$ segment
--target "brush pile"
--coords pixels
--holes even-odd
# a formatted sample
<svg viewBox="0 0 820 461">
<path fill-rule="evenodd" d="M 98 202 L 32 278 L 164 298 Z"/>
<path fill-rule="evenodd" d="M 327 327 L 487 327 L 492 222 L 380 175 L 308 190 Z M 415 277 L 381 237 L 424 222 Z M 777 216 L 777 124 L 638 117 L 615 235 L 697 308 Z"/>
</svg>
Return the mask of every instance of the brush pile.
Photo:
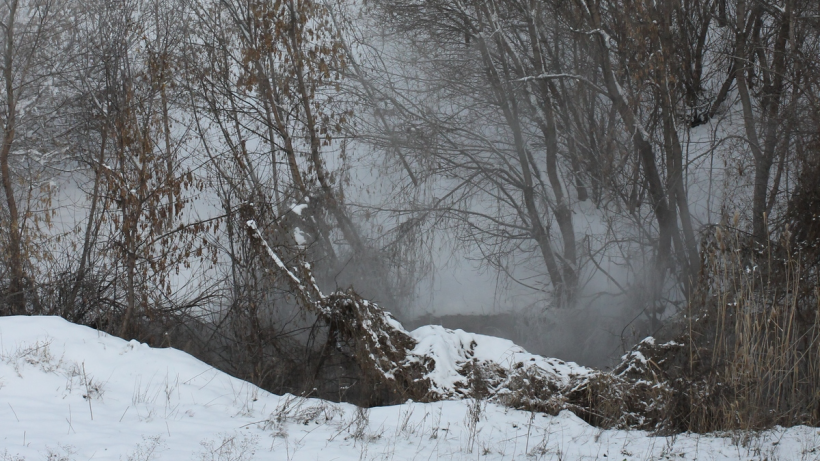
<svg viewBox="0 0 820 461">
<path fill-rule="evenodd" d="M 353 361 L 374 395 L 387 396 L 381 402 L 392 403 L 410 400 L 421 402 L 471 398 L 495 401 L 517 409 L 554 414 L 567 408 L 594 425 L 606 427 L 655 428 L 664 411 L 668 389 L 656 374 L 650 381 L 645 375 L 653 373 L 638 350 L 624 357 L 624 363 L 613 373 L 598 371 L 569 362 L 532 354 L 508 340 L 435 326 L 425 326 L 410 332 L 378 305 L 363 299 L 352 290 L 338 291 L 326 296 L 317 287 L 308 264 L 303 262 L 290 269 L 267 243 L 254 221 L 247 222 L 249 234 L 264 250 L 287 281 L 301 306 L 324 320 L 329 327 L 325 349 L 344 356 Z"/>
</svg>

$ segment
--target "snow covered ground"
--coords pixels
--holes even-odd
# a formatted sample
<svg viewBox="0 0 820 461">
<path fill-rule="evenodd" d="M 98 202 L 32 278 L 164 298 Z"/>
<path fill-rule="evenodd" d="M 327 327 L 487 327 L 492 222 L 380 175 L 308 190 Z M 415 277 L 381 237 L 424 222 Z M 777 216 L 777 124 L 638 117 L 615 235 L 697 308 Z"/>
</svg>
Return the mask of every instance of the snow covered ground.
<svg viewBox="0 0 820 461">
<path fill-rule="evenodd" d="M 409 402 L 403 405 L 366 409 L 314 399 L 274 395 L 218 371 L 184 353 L 173 349 L 154 349 L 134 341 L 129 342 L 53 317 L 0 317 L 0 460 L 210 460 L 481 460 L 485 459 L 626 460 L 677 459 L 733 460 L 820 459 L 820 429 L 807 427 L 778 429 L 762 433 L 707 436 L 684 434 L 672 437 L 654 437 L 639 431 L 607 431 L 589 426 L 567 411 L 554 417 L 518 411 L 479 401 L 450 401 L 424 404 Z M 428 329 L 423 336 L 428 337 L 434 330 Z"/>
</svg>

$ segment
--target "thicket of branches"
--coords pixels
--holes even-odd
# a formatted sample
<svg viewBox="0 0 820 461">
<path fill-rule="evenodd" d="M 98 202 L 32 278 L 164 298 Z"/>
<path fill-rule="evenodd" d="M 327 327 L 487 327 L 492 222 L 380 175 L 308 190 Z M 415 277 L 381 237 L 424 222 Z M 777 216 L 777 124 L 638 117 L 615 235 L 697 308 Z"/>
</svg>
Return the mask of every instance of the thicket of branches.
<svg viewBox="0 0 820 461">
<path fill-rule="evenodd" d="M 0 183 L 0 314 L 58 315 L 129 338 L 183 348 L 265 388 L 377 404 L 401 397 L 374 386 L 365 363 L 344 344 L 345 318 L 311 310 L 287 271 L 328 291 L 351 286 L 396 311 L 413 303 L 422 282 L 442 259 L 435 247 L 465 254 L 531 295 L 543 309 L 581 309 L 600 300 L 627 305 L 645 336 L 664 326 L 705 354 L 667 362 L 689 372 L 665 371 L 670 379 L 702 380 L 703 392 L 675 401 L 689 409 L 708 401 L 735 404 L 709 415 L 674 414 L 688 429 L 812 421 L 795 407 L 817 404 L 817 319 L 818 163 L 820 147 L 820 5 L 811 0 L 384 0 L 377 2 L 323 2 L 316 0 L 2 0 L 0 7 Z M 769 365 L 792 374 L 767 375 L 766 390 L 751 392 L 751 378 Z M 273 264 L 259 239 L 274 248 L 285 270 Z M 728 374 L 748 387 L 717 388 Z M 761 418 L 773 398 L 780 418 Z"/>
</svg>

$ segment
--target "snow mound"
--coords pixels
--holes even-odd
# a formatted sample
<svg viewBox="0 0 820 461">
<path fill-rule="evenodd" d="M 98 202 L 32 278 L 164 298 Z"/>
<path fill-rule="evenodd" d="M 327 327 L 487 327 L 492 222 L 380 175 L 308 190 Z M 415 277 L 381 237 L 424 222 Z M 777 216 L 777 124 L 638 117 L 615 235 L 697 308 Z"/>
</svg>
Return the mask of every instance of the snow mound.
<svg viewBox="0 0 820 461">
<path fill-rule="evenodd" d="M 457 330 L 450 330 L 440 326 L 431 325 L 422 327 L 410 332 L 410 336 L 418 342 L 411 352 L 410 361 L 433 360 L 432 368 L 424 377 L 430 380 L 432 390 L 442 395 L 452 396 L 464 393 L 469 386 L 466 368 L 495 368 L 507 376 L 516 370 L 527 369 L 531 372 L 536 372 L 559 387 L 567 387 L 576 379 L 592 374 L 593 370 L 573 363 L 531 354 L 510 340 Z"/>
</svg>

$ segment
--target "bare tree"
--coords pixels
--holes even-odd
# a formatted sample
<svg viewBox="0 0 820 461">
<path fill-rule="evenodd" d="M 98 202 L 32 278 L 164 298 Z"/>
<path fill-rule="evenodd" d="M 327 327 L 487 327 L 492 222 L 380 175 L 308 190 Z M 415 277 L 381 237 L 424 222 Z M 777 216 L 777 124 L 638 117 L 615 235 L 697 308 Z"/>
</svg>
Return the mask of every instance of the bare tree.
<svg viewBox="0 0 820 461">
<path fill-rule="evenodd" d="M 47 133 L 46 129 L 58 103 L 53 81 L 61 65 L 61 35 L 66 29 L 61 16 L 65 11 L 63 2 L 7 0 L 0 7 L 0 47 L 2 54 L 2 94 L 0 113 L 3 122 L 0 150 L 0 172 L 5 206 L 4 227 L 7 231 L 2 243 L 5 262 L 8 266 L 9 280 L 5 295 L 3 312 L 14 314 L 27 313 L 27 298 L 37 306 L 35 283 L 31 275 L 32 259 L 36 254 L 32 243 L 40 240 L 38 222 L 47 220 L 51 211 L 48 206 L 49 194 L 48 187 L 41 187 L 36 181 L 43 181 L 42 168 L 55 154 L 58 142 Z"/>
</svg>

